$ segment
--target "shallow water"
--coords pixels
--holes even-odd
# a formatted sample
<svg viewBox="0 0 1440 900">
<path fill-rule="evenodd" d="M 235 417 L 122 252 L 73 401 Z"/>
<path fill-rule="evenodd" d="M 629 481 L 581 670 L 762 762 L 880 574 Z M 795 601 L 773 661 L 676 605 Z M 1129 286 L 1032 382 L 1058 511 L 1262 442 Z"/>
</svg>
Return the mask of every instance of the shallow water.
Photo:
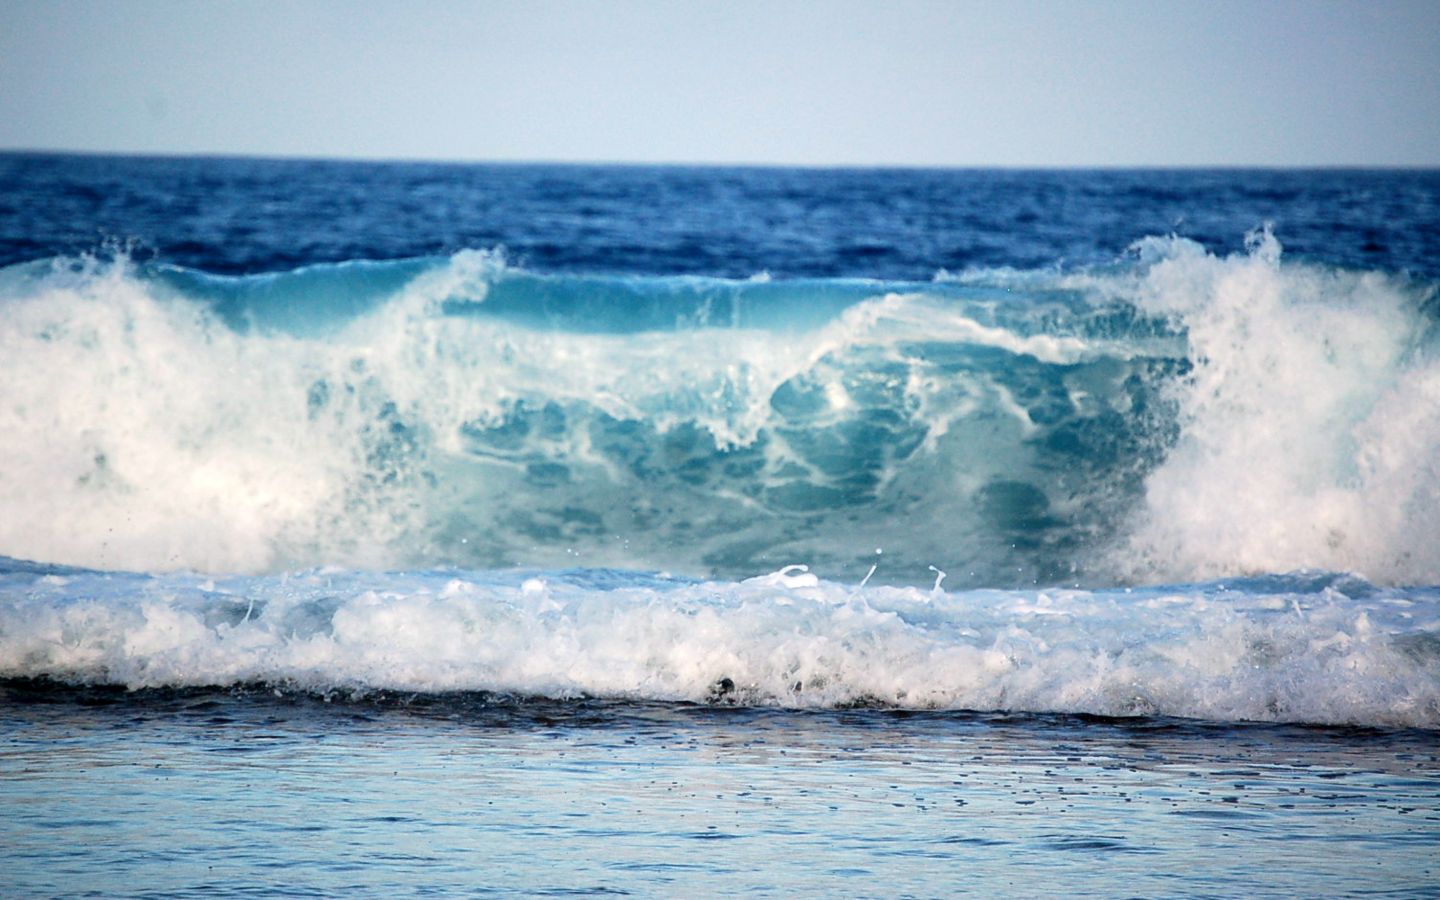
<svg viewBox="0 0 1440 900">
<path fill-rule="evenodd" d="M 112 896 L 411 894 L 434 892 L 941 896 L 955 893 L 1264 896 L 1440 892 L 1440 751 L 1431 732 L 1208 724 L 1185 720 L 877 711 L 808 711 L 516 700 L 471 694 L 330 699 L 262 690 L 126 692 L 11 681 L 0 696 L 5 728 L 0 750 L 1 833 L 12 888 L 30 896 L 99 891 Z"/>
</svg>

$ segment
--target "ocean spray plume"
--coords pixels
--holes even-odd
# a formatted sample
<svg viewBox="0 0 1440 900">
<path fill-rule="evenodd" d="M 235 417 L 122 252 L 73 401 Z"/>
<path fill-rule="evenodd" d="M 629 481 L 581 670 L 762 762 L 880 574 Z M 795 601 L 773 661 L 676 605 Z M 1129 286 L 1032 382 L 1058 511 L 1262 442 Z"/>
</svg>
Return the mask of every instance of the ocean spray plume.
<svg viewBox="0 0 1440 900">
<path fill-rule="evenodd" d="M 1307 567 L 1357 571 L 1386 582 L 1434 583 L 1440 575 L 1440 437 L 1440 362 L 1434 342 L 1434 324 L 1423 311 L 1428 290 L 1383 275 L 1281 263 L 1281 245 L 1267 229 L 1249 235 L 1246 254 L 1219 259 L 1184 241 L 1148 241 L 1137 249 L 1144 263 L 1131 288 L 1137 306 L 1176 318 L 1186 335 L 1193 370 L 1166 388 L 1179 413 L 1179 440 L 1146 482 L 1144 507 L 1124 552 L 1131 577 L 1147 580 L 1216 577 L 1242 572 L 1275 572 Z"/>
<path fill-rule="evenodd" d="M 288 545 L 307 543 L 345 515 L 347 539 L 389 532 L 362 502 L 344 502 L 372 470 L 353 442 L 335 437 L 334 420 L 310 415 L 306 391 L 319 378 L 347 362 L 324 348 L 280 334 L 248 335 L 229 329 L 205 307 L 140 277 L 127 259 L 58 267 L 24 294 L 6 298 L 0 323 L 0 386 L 4 468 L 0 481 L 0 504 L 9 512 L 0 523 L 0 539 L 7 551 L 23 557 L 111 567 L 157 569 L 259 570 L 275 565 Z M 331 453 L 302 452 L 318 443 Z"/>
</svg>

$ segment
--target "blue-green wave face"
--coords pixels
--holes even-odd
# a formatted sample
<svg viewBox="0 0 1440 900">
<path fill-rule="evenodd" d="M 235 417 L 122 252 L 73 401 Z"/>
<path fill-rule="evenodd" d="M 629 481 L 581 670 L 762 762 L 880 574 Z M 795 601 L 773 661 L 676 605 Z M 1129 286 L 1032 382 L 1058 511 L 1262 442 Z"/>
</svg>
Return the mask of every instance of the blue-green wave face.
<svg viewBox="0 0 1440 900">
<path fill-rule="evenodd" d="M 507 266 L 497 254 L 317 266 L 273 275 L 233 277 L 121 261 L 55 260 L 0 270 L 0 556 L 109 568 L 271 572 L 303 566 L 625 567 L 737 578 L 804 562 L 825 577 L 927 583 L 944 570 L 948 586 L 1184 580 L 1311 567 L 1358 571 L 1381 583 L 1440 578 L 1440 365 L 1434 354 L 1434 286 L 1386 276 L 1282 262 L 1278 243 L 1262 233 L 1246 254 L 1219 258 L 1179 239 L 1143 241 L 1117 266 L 1084 272 L 987 270 L 909 282 L 550 275 Z"/>
</svg>

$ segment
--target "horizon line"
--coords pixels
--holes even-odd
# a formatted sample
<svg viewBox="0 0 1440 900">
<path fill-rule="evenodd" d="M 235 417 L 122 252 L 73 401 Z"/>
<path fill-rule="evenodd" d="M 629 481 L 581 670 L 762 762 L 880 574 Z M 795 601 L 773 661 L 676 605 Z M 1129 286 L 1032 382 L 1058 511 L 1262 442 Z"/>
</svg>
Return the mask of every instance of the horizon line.
<svg viewBox="0 0 1440 900">
<path fill-rule="evenodd" d="M 660 160 L 528 158 L 477 158 L 426 156 L 332 156 L 323 154 L 228 151 L 105 150 L 33 147 L 0 147 L 0 155 L 108 157 L 113 158 L 244 160 L 254 161 L 457 166 L 545 166 L 554 167 L 791 169 L 795 170 L 1020 171 L 1421 171 L 1440 171 L 1440 163 L 1367 163 L 1345 162 L 1309 163 L 1045 163 L 779 162 L 692 160 Z"/>
</svg>

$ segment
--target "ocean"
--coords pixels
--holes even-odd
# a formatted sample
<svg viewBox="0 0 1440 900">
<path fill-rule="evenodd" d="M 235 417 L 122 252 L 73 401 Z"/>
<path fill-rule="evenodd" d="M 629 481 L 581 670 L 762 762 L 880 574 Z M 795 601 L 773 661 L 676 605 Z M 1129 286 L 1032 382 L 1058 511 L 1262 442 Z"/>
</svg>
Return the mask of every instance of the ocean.
<svg viewBox="0 0 1440 900">
<path fill-rule="evenodd" d="M 773 895 L 1440 896 L 1440 172 L 1391 170 L 870 170 L 343 162 L 0 153 L 0 870 L 6 896 Z"/>
</svg>

